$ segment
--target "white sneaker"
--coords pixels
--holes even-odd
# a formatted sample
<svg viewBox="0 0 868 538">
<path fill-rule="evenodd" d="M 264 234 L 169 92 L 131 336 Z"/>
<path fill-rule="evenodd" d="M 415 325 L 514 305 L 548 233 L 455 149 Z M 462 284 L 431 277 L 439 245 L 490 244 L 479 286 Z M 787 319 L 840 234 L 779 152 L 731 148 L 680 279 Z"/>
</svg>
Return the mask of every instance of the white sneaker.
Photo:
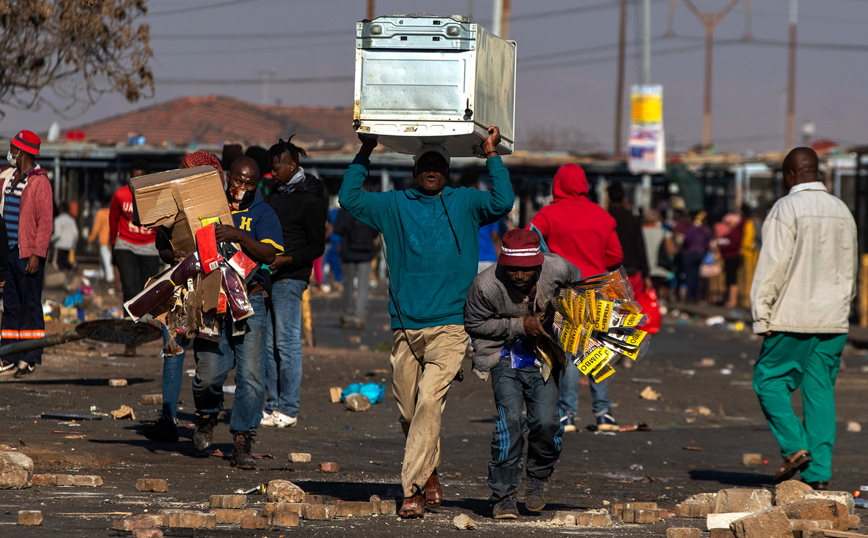
<svg viewBox="0 0 868 538">
<path fill-rule="evenodd" d="M 290 427 L 295 427 L 298 421 L 297 417 L 291 417 L 280 412 L 276 410 L 272 412 L 274 426 L 279 428 Z"/>
<path fill-rule="evenodd" d="M 261 427 L 274 427 L 276 426 L 274 417 L 273 413 L 270 413 L 263 411 L 263 415 L 260 424 Z M 275 410 L 274 413 L 278 413 Z"/>
</svg>

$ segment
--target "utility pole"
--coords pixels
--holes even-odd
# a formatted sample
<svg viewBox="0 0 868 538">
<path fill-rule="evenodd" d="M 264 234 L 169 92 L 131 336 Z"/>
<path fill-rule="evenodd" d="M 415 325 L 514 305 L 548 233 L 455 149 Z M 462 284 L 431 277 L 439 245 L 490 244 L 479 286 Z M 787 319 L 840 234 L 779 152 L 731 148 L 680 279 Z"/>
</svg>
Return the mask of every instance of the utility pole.
<svg viewBox="0 0 868 538">
<path fill-rule="evenodd" d="M 789 47 L 787 93 L 786 140 L 786 145 L 785 150 L 787 151 L 793 147 L 795 134 L 794 127 L 795 106 L 796 62 L 797 38 L 797 20 L 798 0 L 790 0 L 789 15 Z"/>
<path fill-rule="evenodd" d="M 627 0 L 621 0 L 620 8 L 619 23 L 618 62 L 616 97 L 615 125 L 614 132 L 614 148 L 613 152 L 616 156 L 621 154 L 623 150 L 622 141 L 622 136 L 624 88 L 625 60 L 625 48 L 626 44 L 625 40 L 627 17 Z"/>
<path fill-rule="evenodd" d="M 511 0 L 502 0 L 501 17 L 501 34 L 498 35 L 504 40 L 508 39 L 510 22 L 511 12 Z"/>
<path fill-rule="evenodd" d="M 711 144 L 712 95 L 712 75 L 713 41 L 715 28 L 741 0 L 731 0 L 727 6 L 721 11 L 716 13 L 708 12 L 701 12 L 695 5 L 692 0 L 684 0 L 684 2 L 697 19 L 704 25 L 706 37 L 705 64 L 704 110 L 703 117 L 703 144 L 707 149 Z M 675 2 L 670 2 L 670 25 L 674 20 L 673 12 Z M 746 14 L 749 14 L 749 0 L 744 0 Z M 674 35 L 674 31 L 670 28 L 666 35 Z M 748 30 L 746 37 L 750 35 Z"/>
<path fill-rule="evenodd" d="M 375 1 L 377 0 L 367 0 L 367 14 L 366 19 L 369 20 L 373 20 L 375 17 Z"/>
<path fill-rule="evenodd" d="M 650 4 L 650 0 L 643 0 L 643 55 L 642 84 L 646 85 L 650 84 L 651 76 L 650 77 L 651 59 L 651 27 Z"/>
<path fill-rule="evenodd" d="M 492 28 L 492 33 L 500 37 L 502 29 L 501 22 L 502 24 L 503 4 L 504 0 L 494 0 L 493 3 Z"/>
</svg>

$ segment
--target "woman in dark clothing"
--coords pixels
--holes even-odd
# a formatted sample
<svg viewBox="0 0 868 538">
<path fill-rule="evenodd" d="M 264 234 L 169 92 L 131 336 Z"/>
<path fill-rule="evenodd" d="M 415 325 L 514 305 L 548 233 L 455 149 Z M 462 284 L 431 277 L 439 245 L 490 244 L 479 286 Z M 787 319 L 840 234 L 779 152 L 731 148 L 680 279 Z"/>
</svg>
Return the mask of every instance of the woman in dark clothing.
<svg viewBox="0 0 868 538">
<path fill-rule="evenodd" d="M 707 224 L 707 215 L 704 211 L 700 211 L 685 231 L 681 252 L 686 275 L 687 293 L 687 300 L 693 302 L 698 301 L 700 297 L 700 266 L 704 257 L 708 250 L 713 233 Z"/>
</svg>

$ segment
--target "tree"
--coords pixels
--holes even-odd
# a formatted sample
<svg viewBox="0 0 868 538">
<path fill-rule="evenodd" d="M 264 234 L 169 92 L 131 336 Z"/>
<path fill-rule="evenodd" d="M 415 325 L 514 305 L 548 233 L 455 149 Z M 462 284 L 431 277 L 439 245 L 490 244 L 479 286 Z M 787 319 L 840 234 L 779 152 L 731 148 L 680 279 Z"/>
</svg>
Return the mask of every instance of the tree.
<svg viewBox="0 0 868 538">
<path fill-rule="evenodd" d="M 154 94 L 153 74 L 147 64 L 153 53 L 149 46 L 149 25 L 136 23 L 147 11 L 146 0 L 0 0 L 0 104 L 22 109 L 37 109 L 47 105 L 64 118 L 81 113 L 106 92 L 121 93 L 130 103 Z"/>
</svg>

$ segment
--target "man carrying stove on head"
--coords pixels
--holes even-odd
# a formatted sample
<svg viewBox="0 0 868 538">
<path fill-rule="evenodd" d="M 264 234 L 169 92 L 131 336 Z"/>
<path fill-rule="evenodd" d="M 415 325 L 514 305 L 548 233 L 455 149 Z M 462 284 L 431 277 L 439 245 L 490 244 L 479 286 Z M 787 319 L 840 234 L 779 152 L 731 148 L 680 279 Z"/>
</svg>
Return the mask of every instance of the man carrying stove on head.
<svg viewBox="0 0 868 538">
<path fill-rule="evenodd" d="M 514 200 L 509 175 L 495 149 L 501 139 L 498 127 L 488 127 L 489 136 L 482 144 L 492 182 L 491 191 L 483 192 L 475 189 L 447 187 L 450 156 L 441 145 L 423 145 L 416 154 L 414 171 L 417 187 L 406 191 L 368 192 L 361 190 L 377 139 L 361 134 L 362 148 L 345 174 L 339 196 L 341 206 L 357 219 L 381 232 L 385 241 L 390 278 L 390 309 L 393 340 L 391 363 L 393 374 L 393 393 L 397 401 L 406 442 L 402 474 L 404 501 L 398 513 L 401 518 L 423 517 L 426 507 L 438 507 L 443 499 L 435 468 L 441 463 L 440 436 L 441 416 L 449 387 L 460 369 L 467 345 L 468 336 L 464 329 L 464 304 L 468 290 L 477 272 L 479 227 L 495 222 L 511 210 Z"/>
<path fill-rule="evenodd" d="M 541 253 L 539 236 L 533 231 L 515 229 L 505 233 L 497 264 L 485 270 L 475 278 L 468 294 L 465 309 L 465 327 L 471 337 L 474 351 L 473 372 L 484 381 L 491 377 L 498 417 L 492 441 L 492 458 L 489 464 L 488 486 L 493 490 L 490 499 L 494 519 L 514 519 L 518 517 L 515 497 L 521 478 L 524 436 L 528 432 L 526 508 L 533 512 L 540 512 L 548 502 L 548 480 L 559 457 L 564 429 L 560 421 L 558 371 L 564 365 L 553 357 L 555 346 L 539 320 L 560 287 L 582 279 L 579 269 L 559 255 Z M 527 418 L 521 413 L 526 405 Z"/>
</svg>

